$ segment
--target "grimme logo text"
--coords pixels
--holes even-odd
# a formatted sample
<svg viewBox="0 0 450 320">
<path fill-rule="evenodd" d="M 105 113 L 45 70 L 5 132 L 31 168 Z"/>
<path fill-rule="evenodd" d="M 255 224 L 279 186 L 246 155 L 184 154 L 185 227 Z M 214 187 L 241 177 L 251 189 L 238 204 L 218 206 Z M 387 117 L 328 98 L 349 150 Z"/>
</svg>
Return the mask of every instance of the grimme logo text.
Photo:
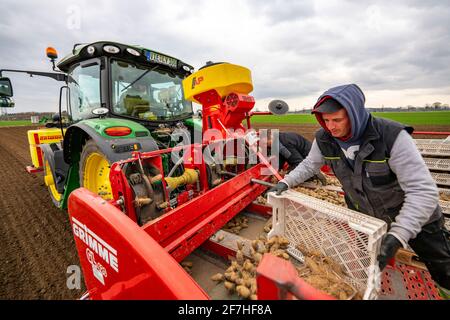
<svg viewBox="0 0 450 320">
<path fill-rule="evenodd" d="M 73 233 L 77 237 L 82 241 L 94 252 L 103 259 L 106 263 L 110 265 L 112 269 L 118 272 L 118 266 L 117 251 L 97 235 L 84 224 L 77 220 L 76 218 L 72 217 L 72 221 Z"/>
</svg>

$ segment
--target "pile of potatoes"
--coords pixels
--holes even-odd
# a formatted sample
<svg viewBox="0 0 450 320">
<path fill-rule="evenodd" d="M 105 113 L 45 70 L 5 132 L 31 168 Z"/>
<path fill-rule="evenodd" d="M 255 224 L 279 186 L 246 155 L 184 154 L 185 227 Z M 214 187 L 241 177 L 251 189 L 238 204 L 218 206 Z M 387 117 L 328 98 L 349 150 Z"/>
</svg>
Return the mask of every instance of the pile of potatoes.
<svg viewBox="0 0 450 320">
<path fill-rule="evenodd" d="M 259 196 L 256 200 L 258 204 L 267 205 L 267 199 L 263 196 Z"/>
<path fill-rule="evenodd" d="M 269 219 L 266 223 L 263 229 L 263 230 L 265 233 L 269 233 L 271 231 L 272 227 L 272 219 Z"/>
<path fill-rule="evenodd" d="M 325 175 L 327 185 L 330 186 L 342 187 L 342 186 L 338 179 L 335 177 L 324 174 L 324 177 Z M 316 184 L 318 185 L 322 185 L 322 182 L 315 176 L 313 176 L 313 177 L 307 180 L 307 182 L 311 182 Z"/>
<path fill-rule="evenodd" d="M 340 182 L 336 177 L 325 175 L 327 183 L 327 185 L 333 186 L 342 187 L 342 186 Z"/>
<path fill-rule="evenodd" d="M 257 294 L 256 269 L 265 253 L 270 253 L 283 259 L 290 260 L 290 257 L 286 250 L 289 244 L 289 240 L 283 237 L 275 236 L 269 240 L 261 239 L 252 241 L 250 251 L 250 256 L 244 255 L 242 242 L 238 241 L 237 244 L 238 249 L 235 257 L 224 273 L 217 273 L 211 277 L 211 281 L 221 282 L 231 295 L 235 293 L 243 299 L 257 300 Z M 341 266 L 331 259 L 314 250 L 309 251 L 300 245 L 296 248 L 303 253 L 305 258 L 304 264 L 296 267 L 299 276 L 312 286 L 341 300 L 348 300 L 352 299 L 357 300 L 362 298 L 359 292 L 349 283 L 344 280 L 345 273 Z"/>
<path fill-rule="evenodd" d="M 441 192 L 439 193 L 440 197 L 440 200 L 446 201 L 450 201 L 450 193 Z"/>
<path fill-rule="evenodd" d="M 249 221 L 247 217 L 243 216 L 236 216 L 225 225 L 222 229 L 225 231 L 227 231 L 235 234 L 239 234 L 242 229 L 248 228 L 248 223 Z"/>
<path fill-rule="evenodd" d="M 238 248 L 235 259 L 231 261 L 230 267 L 226 270 L 224 274 L 219 273 L 212 276 L 211 280 L 219 282 L 223 282 L 224 286 L 230 294 L 237 293 L 239 297 L 244 299 L 257 300 L 256 269 L 260 262 L 264 253 L 270 253 L 278 257 L 288 260 L 291 258 L 286 251 L 290 241 L 283 237 L 273 236 L 270 240 L 262 239 L 252 241 L 250 251 L 250 256 L 248 257 L 243 254 L 243 243 L 239 241 L 236 243 Z"/>
<path fill-rule="evenodd" d="M 300 192 L 313 197 L 344 207 L 348 207 L 347 206 L 345 202 L 344 196 L 335 191 L 328 190 L 319 188 L 313 189 L 302 187 L 299 186 L 294 188 L 295 191 Z"/>
<path fill-rule="evenodd" d="M 332 259 L 323 255 L 319 252 L 314 250 L 309 251 L 300 245 L 296 248 L 302 252 L 305 258 L 304 264 L 300 267 L 297 267 L 298 275 L 313 287 L 329 294 L 340 300 L 359 300 L 362 298 L 359 292 L 349 283 L 343 280 L 345 275 L 344 271 L 339 264 L 338 264 Z"/>
<path fill-rule="evenodd" d="M 347 207 L 345 201 L 344 196 L 335 191 L 328 190 L 319 188 L 312 189 L 299 186 L 293 189 L 294 190 L 311 196 L 343 207 Z M 332 176 L 324 175 L 327 182 L 327 186 L 334 186 L 342 188 L 341 184 L 337 178 Z M 267 194 L 260 196 L 256 200 L 258 204 L 267 205 Z M 316 184 L 321 187 L 322 183 L 315 176 L 306 181 Z M 276 184 L 279 180 L 274 176 L 272 176 L 272 183 Z M 446 196 L 441 193 L 441 199 Z M 449 199 L 450 202 L 450 195 L 446 195 Z"/>
</svg>

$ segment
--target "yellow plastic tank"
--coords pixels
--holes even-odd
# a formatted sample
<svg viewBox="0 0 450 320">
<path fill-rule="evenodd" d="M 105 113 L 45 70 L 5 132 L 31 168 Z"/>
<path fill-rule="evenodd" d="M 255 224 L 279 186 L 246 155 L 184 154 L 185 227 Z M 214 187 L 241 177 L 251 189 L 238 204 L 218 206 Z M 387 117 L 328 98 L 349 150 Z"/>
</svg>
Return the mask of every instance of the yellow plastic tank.
<svg viewBox="0 0 450 320">
<path fill-rule="evenodd" d="M 196 95 L 215 89 L 222 98 L 233 92 L 244 94 L 250 93 L 253 89 L 251 74 L 251 71 L 247 68 L 241 66 L 228 63 L 220 63 L 220 64 L 209 66 L 196 72 L 183 80 L 183 88 L 186 99 L 197 103 L 201 103 L 195 99 Z"/>
</svg>

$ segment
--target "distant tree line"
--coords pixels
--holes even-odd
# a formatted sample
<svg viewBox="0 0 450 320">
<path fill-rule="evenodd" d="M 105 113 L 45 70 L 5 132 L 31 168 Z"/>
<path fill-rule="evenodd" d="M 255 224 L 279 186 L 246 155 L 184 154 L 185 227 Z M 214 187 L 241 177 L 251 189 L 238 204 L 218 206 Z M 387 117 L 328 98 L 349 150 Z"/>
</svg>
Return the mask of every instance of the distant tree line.
<svg viewBox="0 0 450 320">
<path fill-rule="evenodd" d="M 444 104 L 440 102 L 436 102 L 428 105 L 428 103 L 421 107 L 409 105 L 405 106 L 391 107 L 367 107 L 370 112 L 409 112 L 416 111 L 414 112 L 425 111 L 449 111 L 450 109 L 449 104 Z M 290 111 L 289 113 L 311 113 L 311 108 L 307 109 Z"/>
<path fill-rule="evenodd" d="M 39 116 L 39 120 L 40 119 L 44 117 L 51 119 L 55 113 L 56 112 L 23 112 L 21 113 L 12 113 L 4 114 L 0 116 L 0 120 L 31 120 L 31 116 Z M 64 112 L 63 110 L 63 114 L 66 114 L 65 110 Z"/>
</svg>

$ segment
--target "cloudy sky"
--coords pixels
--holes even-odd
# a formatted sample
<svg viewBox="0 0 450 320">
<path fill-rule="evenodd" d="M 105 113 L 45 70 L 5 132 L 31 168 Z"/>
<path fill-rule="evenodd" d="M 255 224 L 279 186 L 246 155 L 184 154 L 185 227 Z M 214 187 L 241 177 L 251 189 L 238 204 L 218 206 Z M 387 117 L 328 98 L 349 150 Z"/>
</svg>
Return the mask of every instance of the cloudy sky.
<svg viewBox="0 0 450 320">
<path fill-rule="evenodd" d="M 214 0 L 82 1 L 36 1 L 2 0 L 0 26 L 0 68 L 52 71 L 44 52 L 47 46 L 54 46 L 62 57 L 69 53 L 74 43 L 86 43 L 101 40 L 109 40 L 131 44 L 138 44 L 179 58 L 198 69 L 208 61 L 225 61 L 246 66 L 252 70 L 255 97 L 259 110 L 264 110 L 271 99 L 285 99 L 293 110 L 311 107 L 322 92 L 333 86 L 348 83 L 357 83 L 366 94 L 367 107 L 421 105 L 435 102 L 450 103 L 450 1 L 444 0 L 429 1 L 425 0 L 370 1 L 319 0 L 311 1 L 289 0 L 240 0 L 218 1 Z M 7 74 L 13 82 L 16 104 L 15 111 L 57 111 L 59 83 L 51 79 L 17 74 Z"/>
</svg>

